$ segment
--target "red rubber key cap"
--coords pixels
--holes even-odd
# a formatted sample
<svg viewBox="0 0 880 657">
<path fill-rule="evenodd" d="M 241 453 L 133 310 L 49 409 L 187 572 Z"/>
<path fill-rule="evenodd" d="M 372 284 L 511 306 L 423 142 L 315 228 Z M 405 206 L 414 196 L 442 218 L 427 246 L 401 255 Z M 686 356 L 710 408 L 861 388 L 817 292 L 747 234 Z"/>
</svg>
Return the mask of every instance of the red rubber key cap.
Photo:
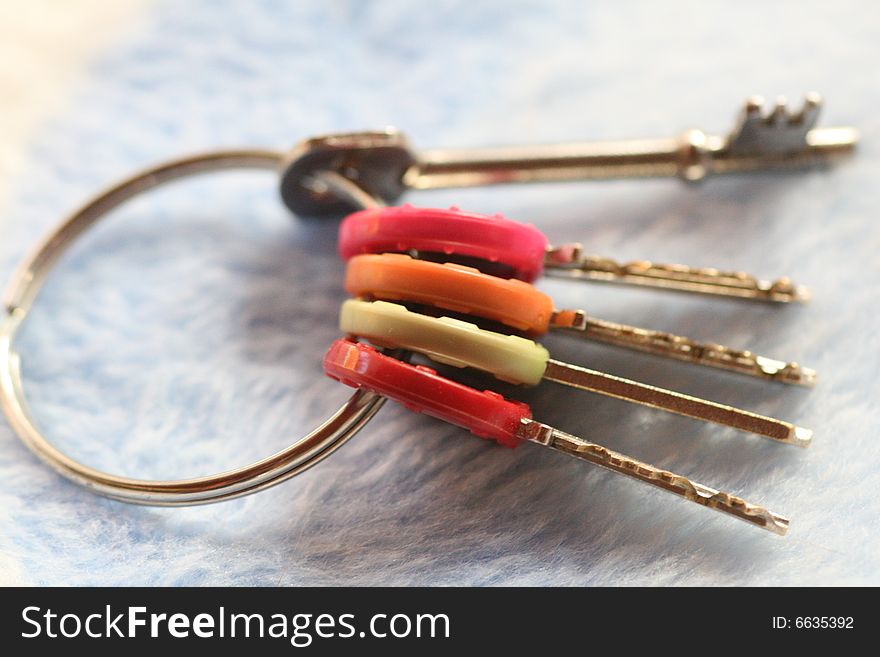
<svg viewBox="0 0 880 657">
<path fill-rule="evenodd" d="M 493 391 L 480 391 L 444 378 L 428 367 L 412 365 L 384 355 L 371 347 L 345 339 L 334 341 L 324 358 L 323 364 L 326 375 L 353 387 L 363 387 L 392 399 L 413 410 L 470 430 L 476 436 L 494 440 L 507 447 L 515 447 L 523 441 L 516 436 L 521 420 L 531 418 L 530 408 L 526 404 L 508 400 Z"/>
</svg>

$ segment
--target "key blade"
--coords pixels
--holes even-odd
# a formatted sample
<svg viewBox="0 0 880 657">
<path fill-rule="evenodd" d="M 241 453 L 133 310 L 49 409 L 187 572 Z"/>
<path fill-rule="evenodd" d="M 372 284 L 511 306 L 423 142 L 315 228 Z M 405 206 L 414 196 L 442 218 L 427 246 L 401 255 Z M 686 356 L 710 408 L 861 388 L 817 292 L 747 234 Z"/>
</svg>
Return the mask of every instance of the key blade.
<svg viewBox="0 0 880 657">
<path fill-rule="evenodd" d="M 770 438 L 778 442 L 805 447 L 812 441 L 812 431 L 787 422 L 707 400 L 566 363 L 549 359 L 543 378 L 551 381 L 677 414 L 718 424 Z"/>
<path fill-rule="evenodd" d="M 699 342 L 686 337 L 655 330 L 641 328 L 594 318 L 579 311 L 555 311 L 551 319 L 551 326 L 556 330 L 599 342 L 741 374 L 788 384 L 812 387 L 816 380 L 816 371 L 793 362 L 786 362 L 716 344 Z"/>
<path fill-rule="evenodd" d="M 674 494 L 705 507 L 711 508 L 779 535 L 785 535 L 789 527 L 789 519 L 728 493 L 719 491 L 681 476 L 631 458 L 599 445 L 574 436 L 533 420 L 523 419 L 518 429 L 518 435 L 521 439 L 543 445 L 560 452 L 627 476 Z"/>
<path fill-rule="evenodd" d="M 549 247 L 545 259 L 545 274 L 550 277 L 587 279 L 588 280 L 734 298 L 782 303 L 807 301 L 810 297 L 808 289 L 794 284 L 786 277 L 771 281 L 763 280 L 744 272 L 732 272 L 709 268 L 700 268 L 677 264 L 662 264 L 645 261 L 622 263 L 610 258 L 592 255 L 583 255 L 580 244 L 569 244 L 556 247 Z"/>
</svg>

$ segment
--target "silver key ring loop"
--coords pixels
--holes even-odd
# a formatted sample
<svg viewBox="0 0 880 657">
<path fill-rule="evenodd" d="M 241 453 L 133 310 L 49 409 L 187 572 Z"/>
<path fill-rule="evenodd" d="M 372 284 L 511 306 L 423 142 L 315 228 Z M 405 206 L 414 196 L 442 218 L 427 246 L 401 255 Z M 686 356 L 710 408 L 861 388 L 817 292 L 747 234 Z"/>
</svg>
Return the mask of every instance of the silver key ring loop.
<svg viewBox="0 0 880 657">
<path fill-rule="evenodd" d="M 269 150 L 246 149 L 216 151 L 170 161 L 137 173 L 105 190 L 57 226 L 19 267 L 4 297 L 4 313 L 0 321 L 0 404 L 12 427 L 25 445 L 62 476 L 96 493 L 128 503 L 162 506 L 187 506 L 229 500 L 262 490 L 293 477 L 323 460 L 350 439 L 380 408 L 385 399 L 374 393 L 358 390 L 326 421 L 288 447 L 268 457 L 237 469 L 203 477 L 179 480 L 143 480 L 117 476 L 88 467 L 60 451 L 42 434 L 27 406 L 22 379 L 19 354 L 15 350 L 14 339 L 43 283 L 60 256 L 89 228 L 114 209 L 130 199 L 169 182 L 200 174 L 236 168 L 279 170 L 285 159 L 285 153 Z M 314 180 L 321 189 L 359 208 L 378 207 L 381 203 L 338 173 L 323 172 L 314 175 Z"/>
</svg>

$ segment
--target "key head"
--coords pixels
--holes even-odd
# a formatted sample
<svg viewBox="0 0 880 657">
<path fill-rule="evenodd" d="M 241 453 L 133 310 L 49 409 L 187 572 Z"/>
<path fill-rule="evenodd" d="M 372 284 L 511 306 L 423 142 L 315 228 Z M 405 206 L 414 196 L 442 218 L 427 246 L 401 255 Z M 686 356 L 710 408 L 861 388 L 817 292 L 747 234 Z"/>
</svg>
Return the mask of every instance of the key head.
<svg viewBox="0 0 880 657">
<path fill-rule="evenodd" d="M 365 388 L 394 400 L 415 412 L 422 413 L 467 429 L 476 436 L 493 440 L 506 447 L 517 447 L 522 441 L 516 435 L 522 419 L 531 419 L 531 409 L 524 403 L 506 400 L 500 395 L 491 391 L 480 391 L 442 377 L 430 368 L 412 365 L 387 356 L 368 346 L 345 339 L 334 341 L 324 358 L 323 364 L 326 375 L 355 388 Z"/>
<path fill-rule="evenodd" d="M 506 265 L 512 269 L 514 278 L 531 282 L 542 274 L 547 244 L 547 238 L 535 227 L 506 219 L 500 215 L 491 216 L 462 211 L 456 208 L 444 209 L 420 208 L 408 205 L 367 210 L 348 215 L 340 225 L 338 245 L 340 256 L 346 260 L 358 254 L 371 253 L 420 251 L 447 255 L 460 255 Z"/>
<path fill-rule="evenodd" d="M 407 170 L 416 163 L 416 156 L 404 134 L 390 128 L 382 131 L 344 133 L 325 135 L 305 140 L 293 148 L 282 166 L 280 182 L 280 191 L 283 202 L 295 214 L 301 216 L 340 216 L 351 209 L 350 205 L 337 199 L 329 190 L 321 189 L 312 176 L 322 171 L 335 172 L 356 182 L 365 192 L 385 202 L 393 202 L 401 196 L 406 189 L 402 179 Z"/>
</svg>

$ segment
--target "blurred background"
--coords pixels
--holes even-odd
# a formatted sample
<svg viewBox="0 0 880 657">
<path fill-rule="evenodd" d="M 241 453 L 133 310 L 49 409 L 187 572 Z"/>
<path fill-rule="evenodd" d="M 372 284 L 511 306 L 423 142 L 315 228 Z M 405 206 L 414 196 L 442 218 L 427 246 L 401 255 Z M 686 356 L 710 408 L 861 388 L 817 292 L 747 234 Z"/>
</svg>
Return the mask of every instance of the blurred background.
<svg viewBox="0 0 880 657">
<path fill-rule="evenodd" d="M 878 224 L 878 9 L 870 2 L 431 2 L 236 2 L 125 0 L 114 2 L 0 1 L 0 280 L 7 281 L 24 253 L 64 215 L 105 185 L 140 167 L 190 152 L 239 145 L 285 148 L 313 134 L 397 126 L 420 148 L 673 136 L 690 127 L 725 133 L 747 95 L 787 95 L 796 105 L 810 89 L 825 95 L 824 125 L 856 125 L 863 137 L 857 156 L 834 169 L 718 178 L 690 188 L 675 180 L 600 182 L 409 193 L 409 203 L 503 213 L 538 225 L 554 241 L 581 241 L 598 254 L 750 271 L 768 279 L 786 275 L 813 288 L 814 301 L 802 307 L 776 307 L 550 280 L 538 284 L 562 307 L 583 307 L 598 316 L 799 361 L 820 371 L 815 390 L 794 389 L 556 336 L 544 341 L 555 357 L 773 415 L 815 429 L 814 445 L 802 450 L 546 383 L 531 391 L 503 390 L 529 403 L 540 420 L 791 516 L 791 531 L 782 539 L 625 479 L 531 445 L 509 451 L 391 404 L 334 457 L 279 487 L 243 500 L 188 510 L 138 508 L 101 499 L 57 477 L 22 446 L 5 420 L 0 421 L 0 584 L 283 585 L 299 584 L 774 585 L 880 584 L 878 393 Z M 28 394 L 41 427 L 63 450 L 95 467 L 138 477 L 167 478 L 206 474 L 243 464 L 284 447 L 339 406 L 349 391 L 322 377 L 319 357 L 334 337 L 344 269 L 334 252 L 336 221 L 290 217 L 279 202 L 272 173 L 226 174 L 172 186 L 128 205 L 71 250 L 45 288 L 19 340 Z"/>
</svg>

